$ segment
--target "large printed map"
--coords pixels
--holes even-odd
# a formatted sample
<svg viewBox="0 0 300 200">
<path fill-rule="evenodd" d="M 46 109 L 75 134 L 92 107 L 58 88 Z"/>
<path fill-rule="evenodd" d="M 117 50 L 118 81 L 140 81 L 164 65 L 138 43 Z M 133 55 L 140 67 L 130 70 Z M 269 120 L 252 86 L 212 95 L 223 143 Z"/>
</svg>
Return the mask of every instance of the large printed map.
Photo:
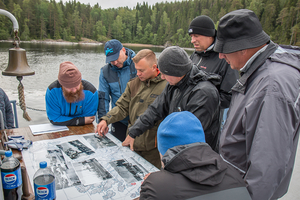
<svg viewBox="0 0 300 200">
<path fill-rule="evenodd" d="M 121 142 L 114 137 L 109 133 L 104 137 L 96 137 L 94 133 L 91 133 L 83 135 L 69 136 L 57 139 L 40 141 L 34 142 L 30 148 L 22 152 L 26 167 L 32 186 L 34 173 L 38 170 L 40 161 L 47 161 L 48 165 L 55 174 L 56 182 L 56 199 L 73 200 L 126 199 L 133 199 L 139 196 L 140 188 L 144 176 L 151 172 L 157 171 L 158 169 L 127 147 L 122 147 Z"/>
</svg>

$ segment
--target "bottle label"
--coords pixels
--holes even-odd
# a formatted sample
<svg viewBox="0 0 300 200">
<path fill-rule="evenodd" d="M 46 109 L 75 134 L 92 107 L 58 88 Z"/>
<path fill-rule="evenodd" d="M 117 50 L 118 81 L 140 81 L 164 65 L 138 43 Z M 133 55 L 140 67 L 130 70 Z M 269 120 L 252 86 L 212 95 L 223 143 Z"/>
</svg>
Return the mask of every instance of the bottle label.
<svg viewBox="0 0 300 200">
<path fill-rule="evenodd" d="M 53 182 L 47 185 L 40 185 L 34 184 L 35 196 L 35 200 L 51 200 L 55 199 L 56 194 L 55 193 L 55 179 Z"/>
<path fill-rule="evenodd" d="M 1 172 L 2 181 L 3 187 L 3 189 L 13 189 L 19 187 L 22 183 L 21 170 L 20 166 L 18 169 L 12 172 L 4 173 L 6 172 Z"/>
</svg>

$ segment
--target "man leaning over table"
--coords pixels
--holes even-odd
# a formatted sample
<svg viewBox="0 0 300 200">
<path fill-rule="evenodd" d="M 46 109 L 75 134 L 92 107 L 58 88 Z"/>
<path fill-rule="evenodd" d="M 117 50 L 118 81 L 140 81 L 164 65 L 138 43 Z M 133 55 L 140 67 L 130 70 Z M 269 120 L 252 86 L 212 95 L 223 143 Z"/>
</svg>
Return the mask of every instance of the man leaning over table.
<svg viewBox="0 0 300 200">
<path fill-rule="evenodd" d="M 134 150 L 134 142 L 135 138 L 140 137 L 147 129 L 151 128 L 159 121 L 164 119 L 168 115 L 174 112 L 189 111 L 193 113 L 201 122 L 205 131 L 206 141 L 215 151 L 216 149 L 220 127 L 219 112 L 220 99 L 219 101 L 219 93 L 216 87 L 220 82 L 220 76 L 215 74 L 209 74 L 199 69 L 193 64 L 185 50 L 177 46 L 172 46 L 163 50 L 158 59 L 158 67 L 162 75 L 161 74 L 162 79 L 166 79 L 168 83 L 163 91 L 147 109 L 135 122 L 128 130 L 128 136 L 122 144 L 124 146 L 130 146 L 130 150 Z"/>
<path fill-rule="evenodd" d="M 68 61 L 60 64 L 58 79 L 49 85 L 47 89 L 45 98 L 46 102 L 46 110 L 48 118 L 52 124 L 57 125 L 65 125 L 69 126 L 90 124 L 94 121 L 98 106 L 98 94 L 97 90 L 91 83 L 87 81 L 82 79 L 81 73 L 73 63 Z"/>
<path fill-rule="evenodd" d="M 127 83 L 125 91 L 115 104 L 117 105 L 99 120 L 101 120 L 97 127 L 97 131 L 101 136 L 103 133 L 107 133 L 107 125 L 123 119 L 129 115 L 129 127 L 134 124 L 137 119 L 148 107 L 164 89 L 168 81 L 161 79 L 161 74 L 157 67 L 157 60 L 155 54 L 152 50 L 144 49 L 139 51 L 133 59 L 137 73 L 138 77 Z M 161 166 L 160 157 L 157 149 L 156 142 L 156 134 L 159 123 L 156 123 L 154 127 L 145 131 L 144 134 L 136 138 L 134 144 L 134 151 L 158 168 L 162 167 Z"/>
</svg>

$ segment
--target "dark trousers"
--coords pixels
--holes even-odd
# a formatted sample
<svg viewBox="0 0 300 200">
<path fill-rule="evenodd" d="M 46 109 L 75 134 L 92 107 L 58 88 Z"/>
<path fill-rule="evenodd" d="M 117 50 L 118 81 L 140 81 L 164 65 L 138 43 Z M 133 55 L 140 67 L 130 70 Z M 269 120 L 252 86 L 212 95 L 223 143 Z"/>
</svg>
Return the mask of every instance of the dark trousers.
<svg viewBox="0 0 300 200">
<path fill-rule="evenodd" d="M 115 122 L 117 123 L 112 123 L 111 132 L 111 134 L 121 141 L 122 143 L 125 140 L 126 136 L 127 126 L 120 122 Z"/>
<path fill-rule="evenodd" d="M 149 162 L 159 169 L 161 168 L 161 161 L 158 149 L 157 148 L 153 149 L 149 151 L 134 151 L 141 156 Z"/>
</svg>

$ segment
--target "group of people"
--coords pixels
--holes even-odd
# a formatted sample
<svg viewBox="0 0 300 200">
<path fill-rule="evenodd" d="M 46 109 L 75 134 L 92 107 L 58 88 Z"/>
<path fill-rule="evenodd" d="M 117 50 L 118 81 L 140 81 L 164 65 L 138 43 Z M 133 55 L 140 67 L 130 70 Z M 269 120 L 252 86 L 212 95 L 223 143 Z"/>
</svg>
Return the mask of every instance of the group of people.
<svg viewBox="0 0 300 200">
<path fill-rule="evenodd" d="M 81 73 L 72 62 L 61 63 L 57 80 L 48 87 L 46 94 L 46 110 L 50 122 L 56 125 L 81 125 L 93 123 L 97 114 L 99 122 L 95 131 L 102 137 L 109 131 L 108 125 L 111 124 L 111 133 L 122 142 L 122 146 L 127 146 L 161 170 L 146 177 L 141 187 L 140 199 L 206 199 L 278 199 L 287 192 L 294 164 L 299 134 L 300 105 L 299 101 L 300 75 L 299 55 L 289 53 L 271 41 L 269 36 L 263 30 L 257 16 L 251 10 L 241 9 L 226 14 L 219 21 L 217 31 L 212 20 L 204 15 L 196 17 L 190 24 L 188 31 L 195 49 L 194 53 L 190 56 L 180 47 L 172 46 L 163 50 L 158 59 L 152 50 L 144 49 L 137 53 L 123 46 L 119 41 L 114 39 L 107 42 L 104 48 L 107 64 L 101 68 L 98 90 L 86 80 L 82 80 Z M 227 120 L 222 127 L 223 113 L 227 113 Z"/>
</svg>

